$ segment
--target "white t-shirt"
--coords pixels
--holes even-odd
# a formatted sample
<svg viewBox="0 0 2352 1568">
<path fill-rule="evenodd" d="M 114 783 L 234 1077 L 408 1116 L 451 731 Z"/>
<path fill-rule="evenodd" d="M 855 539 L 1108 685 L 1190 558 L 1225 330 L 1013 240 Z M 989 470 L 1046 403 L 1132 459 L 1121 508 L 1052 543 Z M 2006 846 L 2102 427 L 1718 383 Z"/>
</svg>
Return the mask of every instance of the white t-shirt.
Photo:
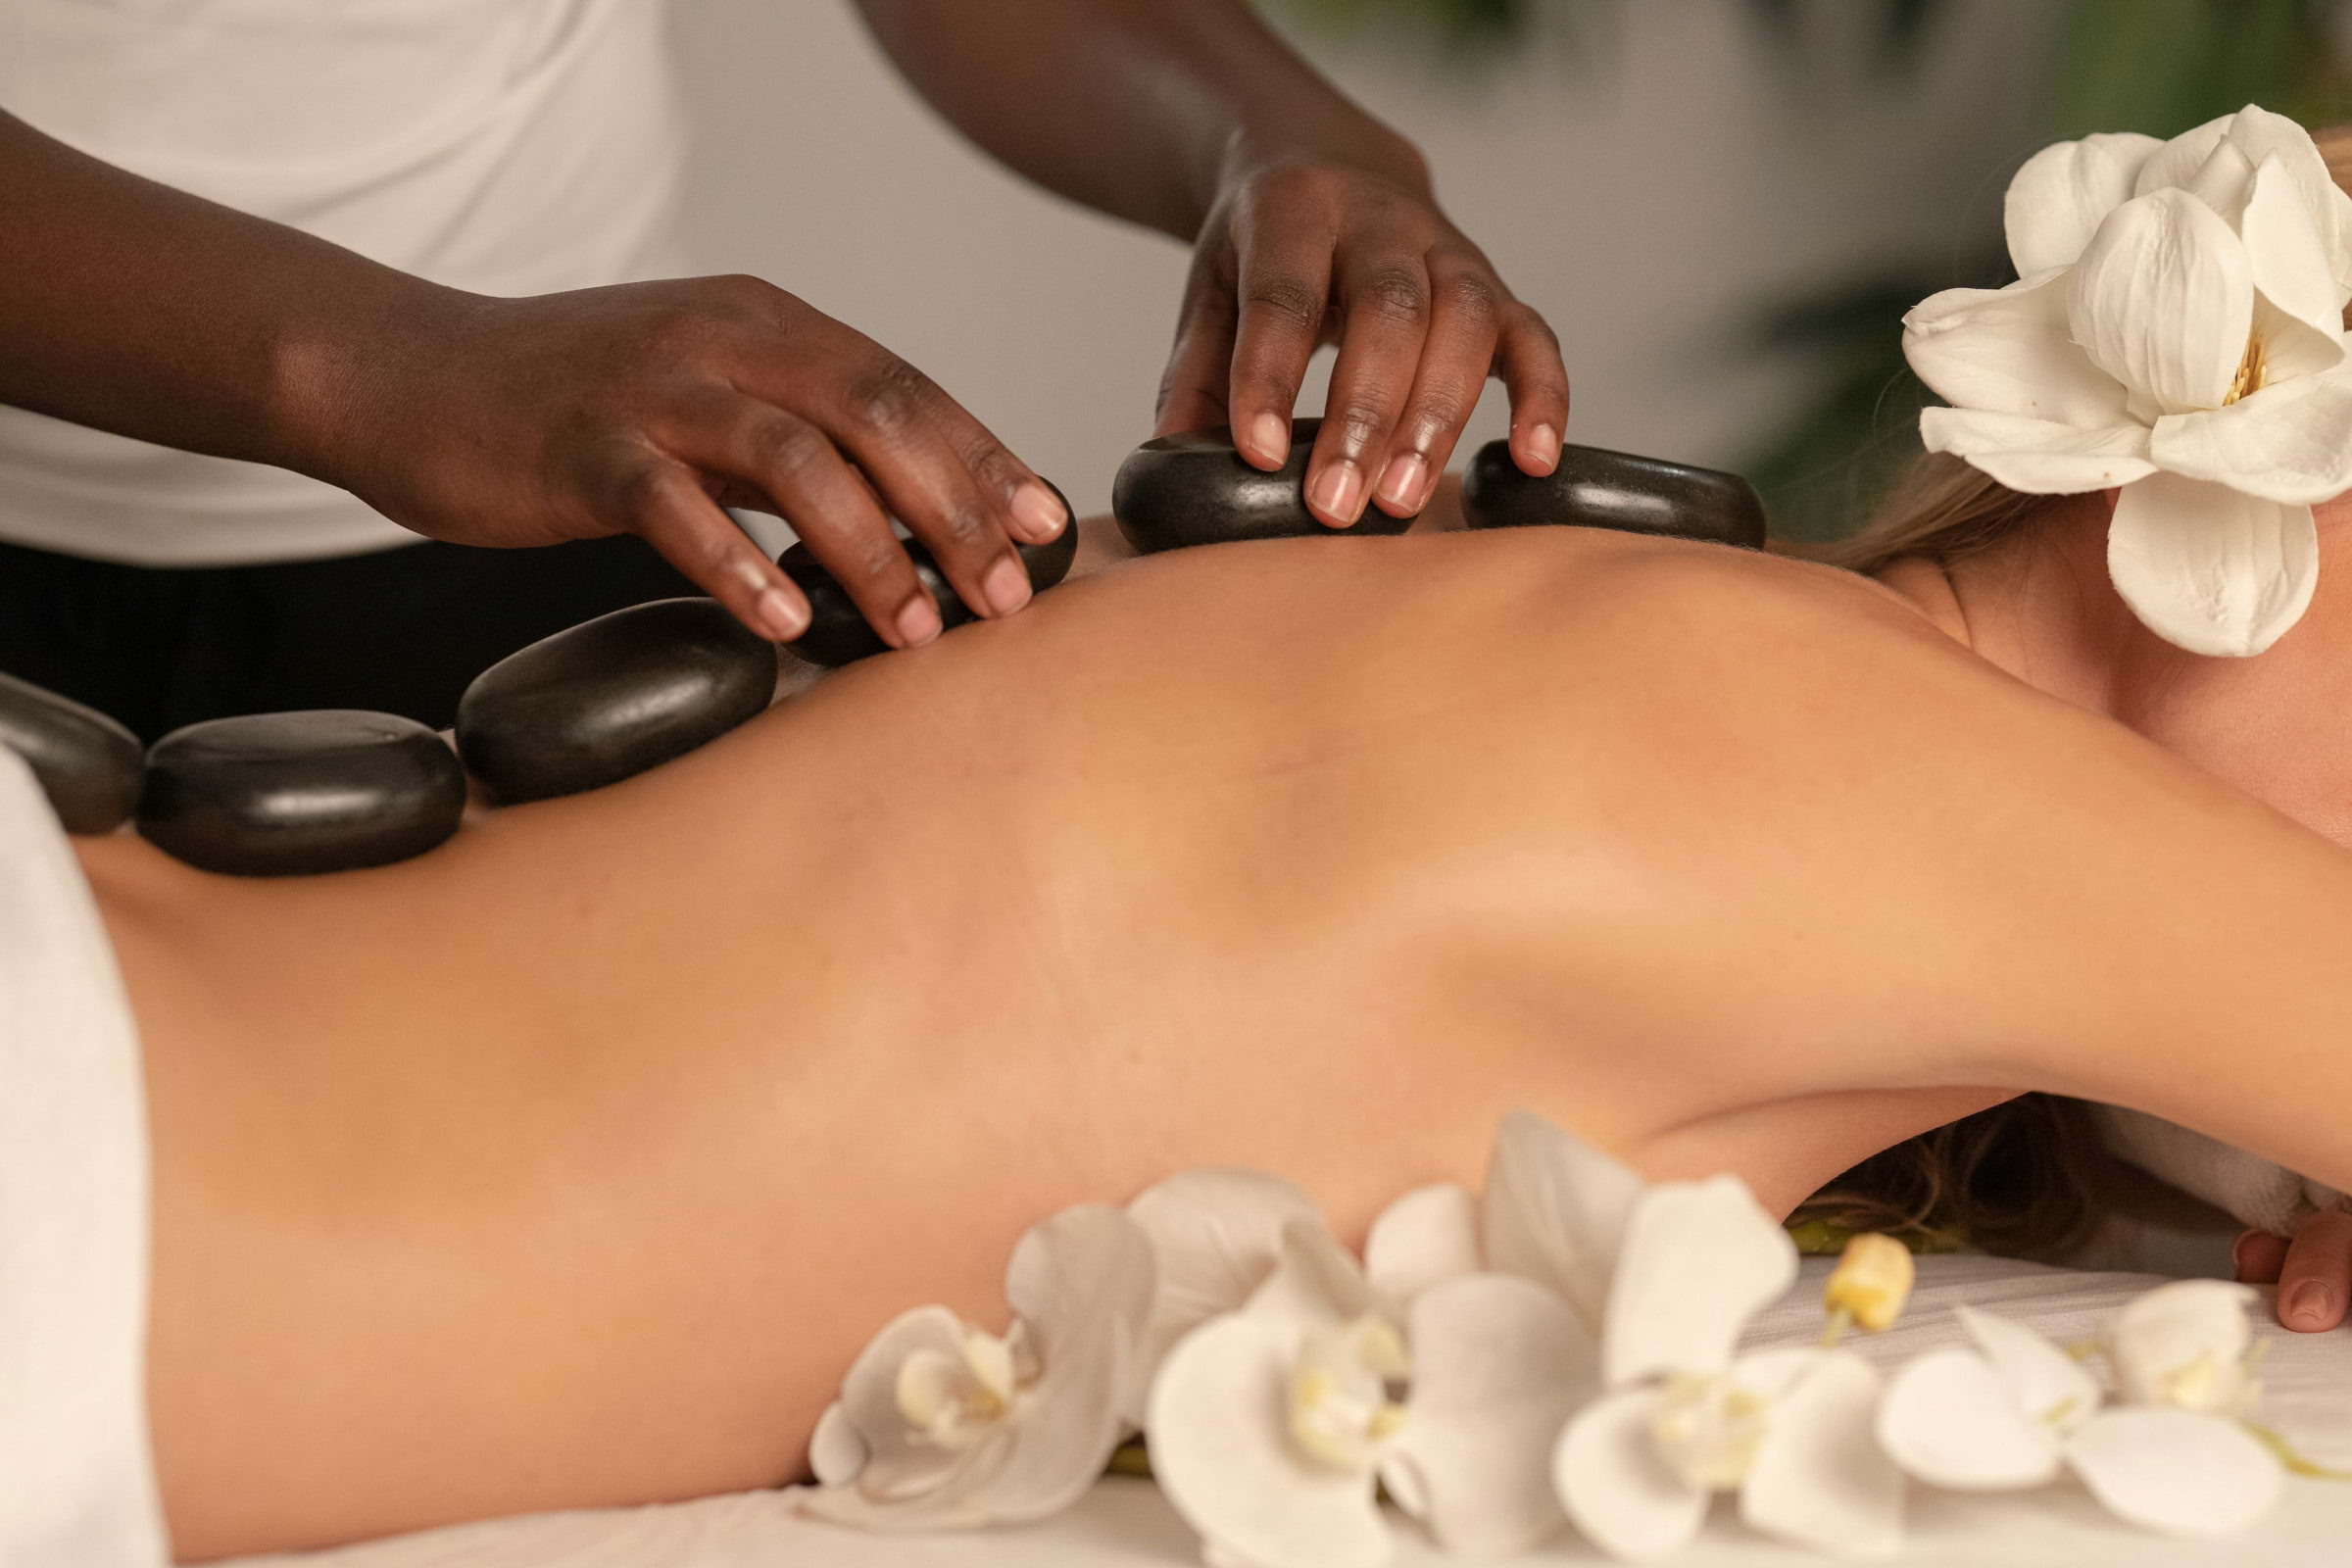
<svg viewBox="0 0 2352 1568">
<path fill-rule="evenodd" d="M 84 152 L 163 182 L 317 234 L 395 268 L 469 291 L 514 296 L 682 272 L 673 210 L 685 136 L 667 52 L 665 0 L 0 0 L 0 107 Z M 180 452 L 0 407 L 0 539 L 98 559 L 172 566 L 313 559 L 415 543 L 416 538 L 339 489 L 280 469 Z"/>
</svg>

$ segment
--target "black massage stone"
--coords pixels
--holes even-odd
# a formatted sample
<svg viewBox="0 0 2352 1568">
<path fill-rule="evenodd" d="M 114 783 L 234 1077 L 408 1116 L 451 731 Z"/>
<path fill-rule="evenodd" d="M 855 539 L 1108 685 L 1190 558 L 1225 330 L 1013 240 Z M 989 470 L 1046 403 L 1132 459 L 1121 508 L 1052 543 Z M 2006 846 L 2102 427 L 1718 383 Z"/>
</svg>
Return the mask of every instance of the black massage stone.
<svg viewBox="0 0 2352 1568">
<path fill-rule="evenodd" d="M 839 667 L 889 650 L 890 645 L 870 626 L 844 586 L 799 542 L 778 557 L 778 564 L 806 596 L 812 613 L 808 630 L 788 646 L 796 656 L 819 665 Z M 1033 593 L 1041 593 L 1059 584 L 1071 569 L 1078 544 L 1077 517 L 1058 488 L 1044 480 L 1061 502 L 1068 519 L 1060 533 L 1043 545 L 1017 544 L 1016 552 L 1026 567 Z M 941 573 L 934 556 L 919 540 L 903 540 L 920 582 L 937 606 L 945 631 L 977 618 Z"/>
<path fill-rule="evenodd" d="M 1124 536 L 1138 552 L 1148 554 L 1193 546 L 1283 537 L 1401 533 L 1411 525 L 1411 517 L 1397 518 L 1369 504 L 1353 526 L 1335 531 L 1309 511 L 1303 491 L 1307 464 L 1322 420 L 1311 417 L 1293 420 L 1289 461 L 1274 472 L 1257 468 L 1241 456 L 1226 429 L 1156 438 L 1136 449 L 1121 465 L 1114 481 L 1112 511 Z"/>
<path fill-rule="evenodd" d="M 1519 468 L 1502 440 L 1482 447 L 1466 470 L 1462 493 L 1464 514 L 1474 529 L 1539 525 L 1579 525 L 1763 549 L 1768 528 L 1762 502 L 1747 481 L 1735 474 L 1664 462 L 1656 459 L 1573 445 L 1564 447 L 1558 466 L 1548 477 L 1530 476 Z"/>
<path fill-rule="evenodd" d="M 67 833 L 90 835 L 108 833 L 127 819 L 137 806 L 144 766 L 143 749 L 134 734 L 108 716 L 14 677 L 0 673 L 0 744 L 24 759 Z"/>
<path fill-rule="evenodd" d="M 560 632 L 511 655 L 475 677 L 461 698 L 454 729 L 465 764 L 500 805 L 515 805 L 593 790 L 635 775 L 700 747 L 763 710 L 775 693 L 776 665 L 773 646 L 743 626 L 725 607 L 709 598 L 679 598 L 624 608 Z"/>
<path fill-rule="evenodd" d="M 173 731 L 151 748 L 138 816 L 140 834 L 174 858 L 205 870 L 253 877 L 326 873 L 381 865 L 413 858 L 446 841 L 460 825 L 466 788 L 459 760 L 431 729 L 402 716 L 370 711 L 330 710 L 261 714 L 205 721 Z"/>
</svg>

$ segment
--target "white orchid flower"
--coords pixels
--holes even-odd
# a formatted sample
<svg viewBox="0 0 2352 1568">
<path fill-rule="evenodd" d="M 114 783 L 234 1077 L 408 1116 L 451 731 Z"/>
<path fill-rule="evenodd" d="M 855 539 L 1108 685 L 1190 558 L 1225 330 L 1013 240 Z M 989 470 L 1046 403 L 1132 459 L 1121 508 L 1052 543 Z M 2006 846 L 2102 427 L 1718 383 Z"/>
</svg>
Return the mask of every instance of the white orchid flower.
<svg viewBox="0 0 2352 1568">
<path fill-rule="evenodd" d="M 2317 579 L 2314 505 L 2352 488 L 2352 366 L 2347 366 L 2341 312 L 2352 295 L 2352 208 L 2309 135 L 2294 122 L 2252 106 L 2164 143 L 2139 135 L 2098 135 L 2046 148 L 2021 168 L 2006 196 L 2007 241 L 2021 279 L 1999 290 L 1954 289 L 1933 296 L 1904 317 L 1904 351 L 1924 382 L 1952 406 L 1924 411 L 1921 433 L 1929 450 L 1956 454 L 2014 491 L 2067 495 L 2121 487 L 2109 531 L 2108 565 L 2117 590 L 2140 620 L 2169 641 L 2198 654 L 2244 657 L 2267 649 L 2304 614 Z"/>
<path fill-rule="evenodd" d="M 1265 1172 L 1236 1167 L 1210 1167 L 1180 1173 L 1145 1191 L 1127 1205 L 1127 1214 L 1150 1241 L 1155 1264 L 1155 1295 L 1131 1382 L 1121 1400 L 1128 1423 L 1141 1429 L 1150 1388 L 1170 1348 L 1201 1323 L 1242 1308 L 1282 1259 L 1285 1233 L 1294 1222 L 1318 1226 L 1323 1222 L 1315 1200 L 1296 1184 Z"/>
<path fill-rule="evenodd" d="M 2176 1534 L 2216 1535 L 2243 1529 L 2277 1505 L 2285 1472 L 2273 1452 L 2235 1420 L 2253 1401 L 2247 1288 L 2215 1281 L 2180 1281 L 2150 1291 L 2116 1313 L 2103 1340 L 2124 1405 L 2103 1407 L 2102 1390 L 2089 1371 L 2040 1335 L 1993 1314 L 1962 1306 L 1955 1309 L 1974 1346 L 1928 1351 L 1894 1377 L 1879 1415 L 1879 1440 L 1902 1469 L 1922 1480 L 1956 1491 L 2011 1491 L 2042 1486 L 2069 1467 L 2114 1514 L 2144 1527 Z"/>
<path fill-rule="evenodd" d="M 1595 1343 L 1600 1336 L 1610 1282 L 1629 1217 L 1644 1187 L 1627 1166 L 1535 1113 L 1520 1110 L 1507 1114 L 1497 1128 L 1483 1195 L 1453 1183 L 1433 1184 L 1408 1193 L 1390 1205 L 1372 1226 L 1365 1248 L 1365 1270 L 1376 1295 L 1393 1303 L 1408 1303 L 1425 1289 L 1477 1271 L 1511 1274 L 1547 1286 L 1568 1302 Z"/>
<path fill-rule="evenodd" d="M 1902 1478 L 1879 1448 L 1872 1428 L 1882 1381 L 1870 1364 L 1849 1351 L 1811 1348 L 1733 1353 L 1748 1318 L 1785 1293 L 1798 1275 L 1794 1244 L 1737 1178 L 1721 1176 L 1704 1181 L 1665 1183 L 1643 1192 L 1628 1214 L 1607 1294 L 1601 1356 L 1606 1394 L 1573 1417 L 1553 1454 L 1555 1484 L 1569 1516 L 1592 1542 L 1620 1559 L 1648 1560 L 1676 1552 L 1696 1538 L 1716 1491 L 1737 1490 L 1744 1522 L 1760 1532 L 1845 1556 L 1886 1556 L 1900 1542 Z"/>
<path fill-rule="evenodd" d="M 1181 1341 L 1163 1362 L 1150 1396 L 1147 1424 L 1154 1474 L 1170 1501 L 1202 1537 L 1209 1561 L 1246 1568 L 1378 1568 L 1394 1547 L 1377 1499 L 1380 1485 L 1449 1552 L 1506 1556 L 1540 1543 L 1566 1523 L 1546 1475 L 1547 1446 L 1569 1413 L 1594 1387 L 1593 1345 L 1558 1296 L 1525 1279 L 1483 1273 L 1454 1275 L 1420 1291 L 1401 1308 L 1377 1293 L 1352 1256 L 1317 1222 L 1298 1221 L 1286 1230 L 1282 1260 L 1242 1310 L 1213 1318 Z"/>
<path fill-rule="evenodd" d="M 1039 1520 L 1070 1506 L 1099 1477 L 1123 1433 L 1120 1404 L 1153 1301 L 1153 1253 L 1142 1230 L 1117 1208 L 1091 1204 L 1065 1211 L 1025 1235 L 1012 1253 L 1004 1292 L 1014 1322 L 1003 1338 L 973 1327 L 943 1306 L 915 1308 L 887 1325 L 851 1367 L 839 1400 L 822 1415 L 810 1447 L 817 1486 L 792 1489 L 793 1505 L 811 1517 L 876 1531 L 946 1531 Z"/>
</svg>

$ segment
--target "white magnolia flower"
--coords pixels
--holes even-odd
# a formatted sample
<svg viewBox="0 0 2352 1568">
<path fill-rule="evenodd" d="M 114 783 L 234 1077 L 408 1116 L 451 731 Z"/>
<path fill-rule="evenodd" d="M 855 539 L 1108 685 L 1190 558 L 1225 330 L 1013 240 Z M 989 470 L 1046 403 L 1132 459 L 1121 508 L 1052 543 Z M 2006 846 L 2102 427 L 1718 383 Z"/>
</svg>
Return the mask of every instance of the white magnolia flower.
<svg viewBox="0 0 2352 1568">
<path fill-rule="evenodd" d="M 1874 1368 L 1850 1351 L 1810 1348 L 1733 1353 L 1747 1319 L 1785 1293 L 1798 1273 L 1793 1243 L 1736 1177 L 1720 1176 L 1706 1181 L 1665 1183 L 1642 1192 L 1626 1217 L 1607 1296 L 1601 1356 L 1606 1394 L 1574 1416 L 1553 1454 L 1555 1483 L 1568 1514 L 1589 1539 L 1614 1556 L 1641 1561 L 1670 1554 L 1695 1539 L 1717 1491 L 1738 1490 L 1742 1518 L 1752 1529 L 1846 1556 L 1886 1555 L 1900 1544 L 1902 1478 L 1879 1447 L 1872 1429 L 1882 1382 Z"/>
<path fill-rule="evenodd" d="M 1200 1535 L 1210 1561 L 1249 1568 L 1377 1568 L 1394 1546 L 1377 1501 L 1379 1485 L 1451 1552 L 1504 1556 L 1536 1544 L 1565 1524 L 1545 1469 L 1548 1446 L 1568 1414 L 1593 1388 L 1593 1348 L 1571 1310 L 1552 1293 L 1524 1279 L 1492 1274 L 1458 1274 L 1420 1291 L 1400 1309 L 1376 1292 L 1354 1259 L 1318 1222 L 1295 1222 L 1286 1231 L 1282 1260 L 1242 1310 L 1213 1318 L 1181 1341 L 1163 1362 L 1149 1398 L 1148 1427 L 1154 1473 L 1167 1497 Z"/>
<path fill-rule="evenodd" d="M 2313 505 L 2352 488 L 2352 367 L 2347 367 L 2341 311 L 2352 296 L 2352 208 L 2308 134 L 2294 122 L 2251 106 L 2167 142 L 2133 134 L 2098 135 L 2046 148 L 2021 168 L 2006 196 L 2007 238 L 2021 279 L 1999 290 L 1950 289 L 1920 304 L 1904 318 L 1906 355 L 1924 381 L 1950 405 L 1922 414 L 1927 448 L 1958 455 L 2013 490 L 2064 495 L 2121 487 L 2109 532 L 2109 569 L 2119 593 L 2148 627 L 2197 654 L 2244 657 L 2265 650 L 2305 612 L 2317 578 Z"/>
<path fill-rule="evenodd" d="M 1004 1294 L 1015 1317 L 1003 1338 L 972 1327 L 942 1306 L 915 1308 L 886 1326 L 850 1369 L 839 1400 L 823 1414 L 810 1446 L 817 1486 L 792 1490 L 795 1506 L 810 1516 L 871 1530 L 941 1531 L 1039 1520 L 1065 1509 L 1095 1482 L 1123 1433 L 1119 1407 L 1154 1298 L 1152 1248 L 1142 1231 L 1117 1208 L 1092 1205 L 1068 1210 L 1024 1235 L 1011 1256 Z"/>
<path fill-rule="evenodd" d="M 1976 1346 L 1928 1351 L 1896 1374 L 1879 1415 L 1879 1440 L 1902 1468 L 1922 1480 L 1957 1491 L 2010 1491 L 2045 1485 L 2069 1467 L 2112 1512 L 2143 1527 L 2179 1534 L 2211 1535 L 2239 1530 L 2269 1512 L 2282 1493 L 2284 1473 L 2274 1453 L 2237 1422 L 2258 1392 L 2250 1376 L 2251 1330 L 2245 1309 L 2253 1291 L 2218 1281 L 2180 1281 L 2148 1292 L 2114 1315 L 2103 1342 L 2124 1404 L 2104 1408 L 2100 1385 L 2082 1365 L 2031 1329 L 1966 1306 L 1954 1309 Z"/>
</svg>

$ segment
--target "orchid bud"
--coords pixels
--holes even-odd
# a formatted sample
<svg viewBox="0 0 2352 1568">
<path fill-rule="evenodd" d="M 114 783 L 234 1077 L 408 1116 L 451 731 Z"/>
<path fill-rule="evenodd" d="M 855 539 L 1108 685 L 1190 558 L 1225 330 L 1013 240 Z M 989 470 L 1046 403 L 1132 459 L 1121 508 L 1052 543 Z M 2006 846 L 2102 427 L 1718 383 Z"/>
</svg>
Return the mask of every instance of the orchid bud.
<svg viewBox="0 0 2352 1568">
<path fill-rule="evenodd" d="M 1841 1314 L 1868 1332 L 1879 1333 L 1890 1328 L 1904 1309 L 1915 1281 L 1915 1262 L 1909 1250 L 1886 1234 L 1868 1233 L 1851 1238 L 1824 1290 L 1824 1306 L 1834 1314 Z"/>
</svg>

